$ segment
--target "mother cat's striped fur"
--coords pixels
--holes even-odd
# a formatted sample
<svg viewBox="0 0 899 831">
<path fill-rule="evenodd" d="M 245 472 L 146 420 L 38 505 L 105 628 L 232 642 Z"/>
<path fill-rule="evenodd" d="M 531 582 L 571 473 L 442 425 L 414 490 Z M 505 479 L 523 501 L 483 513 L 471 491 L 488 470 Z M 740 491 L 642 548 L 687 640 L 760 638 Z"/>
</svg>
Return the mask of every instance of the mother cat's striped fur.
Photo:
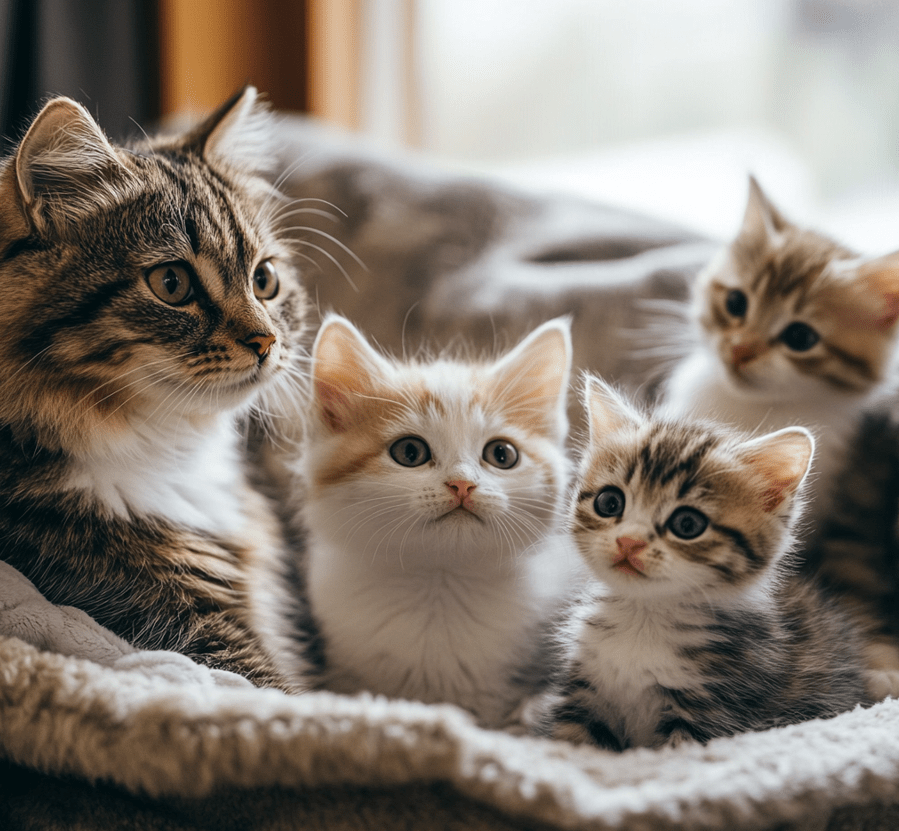
<svg viewBox="0 0 899 831">
<path fill-rule="evenodd" d="M 274 669 L 251 620 L 247 575 L 256 559 L 274 557 L 283 543 L 268 504 L 246 484 L 235 415 L 291 374 L 307 305 L 277 223 L 281 197 L 259 176 L 254 158 L 269 122 L 249 87 L 187 135 L 151 140 L 125 148 L 111 144 L 87 112 L 70 99 L 52 99 L 38 115 L 14 154 L 0 166 L 0 279 L 6 288 L 0 300 L 0 556 L 24 573 L 52 602 L 77 606 L 138 647 L 176 649 L 208 665 L 238 671 L 260 685 L 297 686 Z"/>
</svg>

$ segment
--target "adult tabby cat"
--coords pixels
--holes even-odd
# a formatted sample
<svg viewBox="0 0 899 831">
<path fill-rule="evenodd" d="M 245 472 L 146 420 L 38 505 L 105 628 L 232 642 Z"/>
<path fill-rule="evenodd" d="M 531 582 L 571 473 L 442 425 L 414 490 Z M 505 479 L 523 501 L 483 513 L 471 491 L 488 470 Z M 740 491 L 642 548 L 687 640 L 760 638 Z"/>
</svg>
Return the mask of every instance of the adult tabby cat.
<svg viewBox="0 0 899 831">
<path fill-rule="evenodd" d="M 257 173 L 257 155 L 269 121 L 249 87 L 188 134 L 120 147 L 112 144 L 82 106 L 64 97 L 51 100 L 36 117 L 14 154 L 0 167 L 0 278 L 6 287 L 0 309 L 0 556 L 27 576 L 52 603 L 76 606 L 137 647 L 177 650 L 207 665 L 239 672 L 259 685 L 300 686 L 276 671 L 252 624 L 246 576 L 256 561 L 282 555 L 280 536 L 269 506 L 247 486 L 234 419 L 263 392 L 289 379 L 307 306 L 277 221 L 281 198 Z"/>
<path fill-rule="evenodd" d="M 802 428 L 789 428 L 755 438 L 706 422 L 669 421 L 647 417 L 605 383 L 591 377 L 585 393 L 591 432 L 577 477 L 572 530 L 581 555 L 598 580 L 575 603 L 563 631 L 569 669 L 550 710 L 551 732 L 557 737 L 615 748 L 672 745 L 839 714 L 866 700 L 860 653 L 861 636 L 848 617 L 812 584 L 797 576 L 785 563 L 813 450 L 813 438 Z"/>
<path fill-rule="evenodd" d="M 493 362 L 391 360 L 377 353 L 347 320 L 333 315 L 325 320 L 313 348 L 311 425 L 301 461 L 303 523 L 308 532 L 308 584 L 311 607 L 322 633 L 325 688 L 351 693 L 362 690 L 428 702 L 451 702 L 471 710 L 483 724 L 497 726 L 514 722 L 517 705 L 543 683 L 547 619 L 563 595 L 576 557 L 558 531 L 568 474 L 566 401 L 571 352 L 568 322 L 559 319 L 542 325 L 509 353 Z"/>
<path fill-rule="evenodd" d="M 695 334 L 690 353 L 676 366 L 664 386 L 662 399 L 669 416 L 692 415 L 716 419 L 749 431 L 768 431 L 799 424 L 814 430 L 816 437 L 816 473 L 809 491 L 807 520 L 814 532 L 827 514 L 828 499 L 835 478 L 844 461 L 846 447 L 870 402 L 893 378 L 899 304 L 899 253 L 873 258 L 862 257 L 827 237 L 788 222 L 751 177 L 746 211 L 740 232 L 696 280 L 691 311 Z"/>
</svg>

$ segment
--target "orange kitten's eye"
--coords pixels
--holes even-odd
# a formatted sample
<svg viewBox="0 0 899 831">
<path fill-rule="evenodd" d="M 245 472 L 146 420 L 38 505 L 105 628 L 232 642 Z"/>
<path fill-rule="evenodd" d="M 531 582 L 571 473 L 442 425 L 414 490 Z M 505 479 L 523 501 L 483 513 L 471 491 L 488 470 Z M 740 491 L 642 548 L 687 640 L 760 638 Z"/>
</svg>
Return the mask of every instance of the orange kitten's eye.
<svg viewBox="0 0 899 831">
<path fill-rule="evenodd" d="M 738 289 L 733 289 L 726 294 L 725 303 L 725 309 L 731 316 L 743 318 L 748 310 L 748 299 L 744 292 Z"/>
<path fill-rule="evenodd" d="M 498 439 L 490 442 L 484 447 L 482 456 L 484 460 L 493 466 L 502 469 L 509 469 L 513 467 L 517 464 L 519 458 L 519 454 L 516 447 L 510 442 Z"/>
<path fill-rule="evenodd" d="M 389 452 L 394 461 L 403 466 L 410 467 L 421 466 L 431 459 L 430 449 L 426 442 L 418 437 L 410 436 L 399 439 L 391 445 Z"/>
<path fill-rule="evenodd" d="M 270 260 L 266 260 L 258 265 L 254 271 L 253 278 L 253 288 L 255 296 L 261 300 L 266 300 L 274 298 L 277 294 L 279 290 L 279 281 L 276 269 Z"/>
<path fill-rule="evenodd" d="M 625 506 L 625 494 L 618 488 L 613 486 L 609 486 L 604 488 L 599 492 L 594 501 L 594 509 L 599 516 L 606 517 L 615 517 L 623 514 Z"/>
<path fill-rule="evenodd" d="M 191 300 L 194 294 L 193 284 L 190 273 L 186 266 L 180 263 L 167 263 L 154 268 L 146 274 L 146 279 L 150 288 L 159 299 L 173 306 L 181 305 Z"/>
<path fill-rule="evenodd" d="M 801 352 L 807 351 L 814 347 L 820 340 L 820 335 L 811 327 L 806 324 L 799 322 L 794 322 L 787 326 L 780 336 L 780 340 L 790 349 L 794 351 Z"/>
<path fill-rule="evenodd" d="M 695 509 L 687 507 L 682 507 L 675 510 L 669 518 L 666 524 L 668 528 L 676 537 L 687 540 L 693 539 L 701 535 L 708 528 L 709 520 L 703 513 Z"/>
</svg>

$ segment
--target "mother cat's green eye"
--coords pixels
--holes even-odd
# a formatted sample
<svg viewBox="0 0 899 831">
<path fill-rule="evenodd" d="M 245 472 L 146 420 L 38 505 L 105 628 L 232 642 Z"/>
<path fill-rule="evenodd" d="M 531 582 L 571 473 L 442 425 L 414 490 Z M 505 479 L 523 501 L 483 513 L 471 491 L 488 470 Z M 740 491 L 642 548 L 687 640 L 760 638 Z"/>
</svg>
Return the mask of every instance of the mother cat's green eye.
<svg viewBox="0 0 899 831">
<path fill-rule="evenodd" d="M 279 280 L 277 272 L 273 264 L 269 259 L 257 265 L 253 275 L 253 288 L 255 296 L 261 300 L 266 300 L 274 298 L 277 294 L 279 290 Z"/>
<path fill-rule="evenodd" d="M 177 263 L 167 263 L 154 268 L 147 273 L 146 278 L 149 287 L 160 300 L 171 305 L 181 305 L 191 300 L 194 294 L 193 285 L 189 271 L 184 265 Z"/>
</svg>

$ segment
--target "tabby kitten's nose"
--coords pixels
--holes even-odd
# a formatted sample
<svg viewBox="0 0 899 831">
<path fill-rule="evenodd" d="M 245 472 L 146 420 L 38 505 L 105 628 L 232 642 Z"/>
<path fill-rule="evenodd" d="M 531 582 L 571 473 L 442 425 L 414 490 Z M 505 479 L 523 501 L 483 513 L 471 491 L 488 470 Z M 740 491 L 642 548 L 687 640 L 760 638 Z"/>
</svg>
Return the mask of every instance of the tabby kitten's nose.
<svg viewBox="0 0 899 831">
<path fill-rule="evenodd" d="M 615 539 L 620 553 L 626 558 L 646 547 L 647 543 L 645 541 L 629 537 L 623 536 Z"/>
<path fill-rule="evenodd" d="M 261 358 L 265 358 L 276 340 L 276 336 L 268 333 L 253 333 L 242 340 L 240 338 L 238 342 L 253 350 Z"/>
</svg>

